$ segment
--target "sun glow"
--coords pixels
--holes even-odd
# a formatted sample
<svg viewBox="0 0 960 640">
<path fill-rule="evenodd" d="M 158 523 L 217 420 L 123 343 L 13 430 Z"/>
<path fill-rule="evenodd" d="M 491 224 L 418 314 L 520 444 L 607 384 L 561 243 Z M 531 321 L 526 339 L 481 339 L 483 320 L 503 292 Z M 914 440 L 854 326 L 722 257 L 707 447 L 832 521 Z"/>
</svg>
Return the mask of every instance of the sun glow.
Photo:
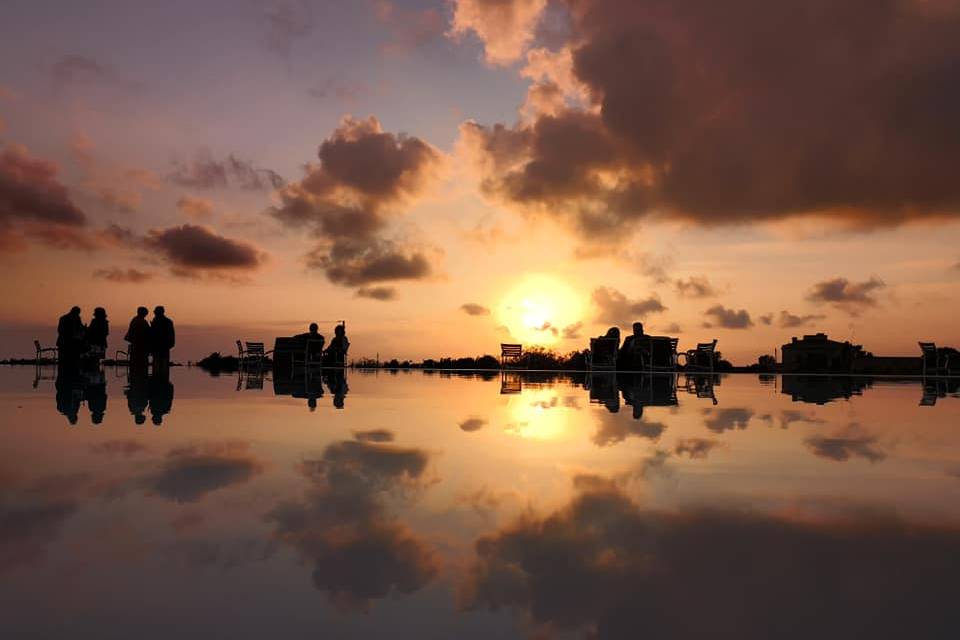
<svg viewBox="0 0 960 640">
<path fill-rule="evenodd" d="M 529 275 L 505 296 L 499 308 L 499 318 L 502 325 L 506 326 L 513 338 L 525 344 L 549 345 L 557 342 L 563 338 L 565 330 L 581 320 L 581 301 L 573 289 L 554 277 L 543 275 Z"/>
</svg>

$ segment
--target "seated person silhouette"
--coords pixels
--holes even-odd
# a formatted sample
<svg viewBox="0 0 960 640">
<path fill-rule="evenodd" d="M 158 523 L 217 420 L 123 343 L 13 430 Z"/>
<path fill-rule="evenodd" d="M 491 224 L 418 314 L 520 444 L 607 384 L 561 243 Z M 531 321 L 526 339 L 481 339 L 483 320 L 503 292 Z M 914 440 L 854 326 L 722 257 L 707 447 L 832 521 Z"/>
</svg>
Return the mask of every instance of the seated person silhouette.
<svg viewBox="0 0 960 640">
<path fill-rule="evenodd" d="M 313 362 L 320 362 L 324 349 L 325 339 L 323 335 L 318 333 L 318 323 L 310 323 L 308 332 L 299 334 L 295 337 L 304 341 L 307 349 L 308 361 Z"/>
<path fill-rule="evenodd" d="M 635 367 L 639 365 L 638 359 L 635 351 L 640 342 L 644 341 L 647 337 L 644 331 L 644 327 L 642 322 L 633 322 L 633 333 L 625 339 L 620 349 L 618 356 L 618 362 L 628 367 Z"/>
<path fill-rule="evenodd" d="M 326 364 L 333 366 L 345 366 L 347 353 L 349 348 L 349 342 L 345 334 L 345 326 L 341 324 L 336 326 L 334 332 L 335 334 L 329 346 L 324 353 L 326 357 Z"/>
</svg>

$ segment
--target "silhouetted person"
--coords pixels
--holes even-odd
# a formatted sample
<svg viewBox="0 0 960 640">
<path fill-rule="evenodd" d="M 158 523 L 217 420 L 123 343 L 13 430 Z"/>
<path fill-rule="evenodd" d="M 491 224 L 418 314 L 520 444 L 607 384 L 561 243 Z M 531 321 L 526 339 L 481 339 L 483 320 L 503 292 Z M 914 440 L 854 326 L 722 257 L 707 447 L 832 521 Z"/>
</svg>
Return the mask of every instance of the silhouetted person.
<svg viewBox="0 0 960 640">
<path fill-rule="evenodd" d="M 623 365 L 632 367 L 638 363 L 634 361 L 636 357 L 635 350 L 638 342 L 646 338 L 644 331 L 644 327 L 642 322 L 633 322 L 633 333 L 625 339 L 618 355 L 618 364 L 622 363 Z"/>
<path fill-rule="evenodd" d="M 306 342 L 309 352 L 310 361 L 320 362 L 323 354 L 325 341 L 324 336 L 318 332 L 319 327 L 317 323 L 310 323 L 308 333 L 299 334 L 295 337 L 302 339 Z"/>
<path fill-rule="evenodd" d="M 151 377 L 149 385 L 149 407 L 151 415 L 151 420 L 154 425 L 159 426 L 162 424 L 163 416 L 171 412 L 174 394 L 174 387 L 168 377 L 155 375 Z"/>
<path fill-rule="evenodd" d="M 137 308 L 137 314 L 131 321 L 127 332 L 124 338 L 129 344 L 128 353 L 131 376 L 143 377 L 147 371 L 151 342 L 151 327 L 146 318 L 149 309 L 142 306 Z"/>
<path fill-rule="evenodd" d="M 79 365 L 84 337 L 84 326 L 81 319 L 81 308 L 75 305 L 68 313 L 61 316 L 58 322 L 57 336 L 58 358 L 60 364 L 73 367 Z"/>
<path fill-rule="evenodd" d="M 66 417 L 71 425 L 77 425 L 79 412 L 83 398 L 83 386 L 78 371 L 70 368 L 58 368 L 58 372 L 55 382 L 57 410 Z"/>
<path fill-rule="evenodd" d="M 106 356 L 107 338 L 109 334 L 109 324 L 105 309 L 101 307 L 97 307 L 94 311 L 93 316 L 86 331 L 86 339 L 89 349 L 89 357 L 95 365 Z"/>
<path fill-rule="evenodd" d="M 334 336 L 329 346 L 324 353 L 326 353 L 330 366 L 345 366 L 347 353 L 349 348 L 349 342 L 345 334 L 345 326 L 341 324 L 335 327 Z"/>
<path fill-rule="evenodd" d="M 147 382 L 145 378 L 137 378 L 131 377 L 130 384 L 125 391 L 129 413 L 134 417 L 135 424 L 140 425 L 144 424 L 146 420 L 145 412 L 149 403 L 149 390 Z"/>
<path fill-rule="evenodd" d="M 91 417 L 92 424 L 97 425 L 102 424 L 107 405 L 106 380 L 102 372 L 98 371 L 89 377 L 84 394 Z"/>
<path fill-rule="evenodd" d="M 165 315 L 165 310 L 163 306 L 157 306 L 154 310 L 154 316 L 151 326 L 151 337 L 154 362 L 153 368 L 155 373 L 159 373 L 164 376 L 168 374 L 170 362 L 170 351 L 175 345 L 175 331 L 173 321 Z"/>
</svg>

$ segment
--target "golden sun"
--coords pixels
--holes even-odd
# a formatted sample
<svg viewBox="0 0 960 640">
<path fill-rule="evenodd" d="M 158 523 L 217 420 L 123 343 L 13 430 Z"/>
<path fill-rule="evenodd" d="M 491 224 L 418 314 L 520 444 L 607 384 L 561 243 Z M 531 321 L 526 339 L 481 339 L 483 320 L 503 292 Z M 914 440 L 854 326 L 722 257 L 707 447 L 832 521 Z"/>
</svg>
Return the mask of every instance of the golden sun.
<svg viewBox="0 0 960 640">
<path fill-rule="evenodd" d="M 551 345 L 562 339 L 564 329 L 579 321 L 581 313 L 581 302 L 574 290 L 557 278 L 546 275 L 536 274 L 527 276 L 503 298 L 498 311 L 500 323 L 507 327 L 512 337 L 524 344 L 543 345 Z"/>
</svg>

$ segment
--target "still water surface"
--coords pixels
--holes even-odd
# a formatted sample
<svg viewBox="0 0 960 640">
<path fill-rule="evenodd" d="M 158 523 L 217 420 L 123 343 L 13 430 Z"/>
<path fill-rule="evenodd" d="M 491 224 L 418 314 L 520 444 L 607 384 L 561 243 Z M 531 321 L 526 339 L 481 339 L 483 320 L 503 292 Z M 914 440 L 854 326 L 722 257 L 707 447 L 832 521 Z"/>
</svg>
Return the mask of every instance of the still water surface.
<svg viewBox="0 0 960 640">
<path fill-rule="evenodd" d="M 105 380 L 55 381 L 55 371 L 0 367 L 0 637 L 169 638 L 355 637 L 956 638 L 960 629 L 960 404 L 957 383 L 736 375 L 719 378 L 489 376 L 351 371 L 343 378 L 307 381 L 213 377 L 193 369 L 174 369 L 171 380 L 130 385 L 123 371 L 106 370 Z"/>
</svg>

